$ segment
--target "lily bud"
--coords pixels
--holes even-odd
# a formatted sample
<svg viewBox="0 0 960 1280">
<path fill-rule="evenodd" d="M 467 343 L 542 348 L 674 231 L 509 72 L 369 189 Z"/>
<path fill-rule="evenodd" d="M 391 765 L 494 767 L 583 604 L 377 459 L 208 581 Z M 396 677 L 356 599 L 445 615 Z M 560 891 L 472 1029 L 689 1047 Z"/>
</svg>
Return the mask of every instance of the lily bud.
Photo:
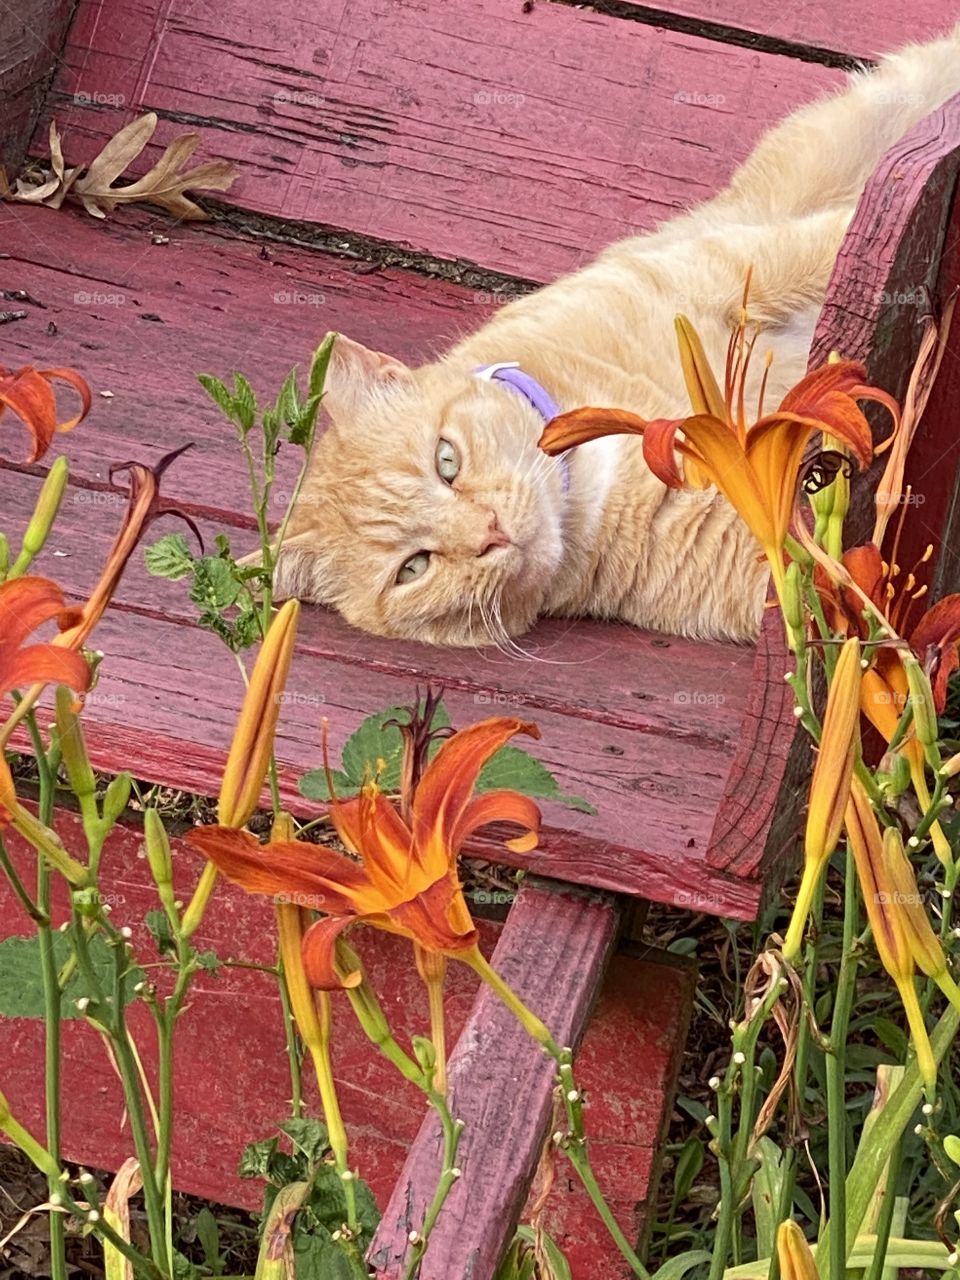
<svg viewBox="0 0 960 1280">
<path fill-rule="evenodd" d="M 935 1090 L 937 1068 L 915 986 L 914 930 L 918 927 L 910 918 L 911 898 L 919 906 L 919 895 L 910 869 L 911 890 L 900 872 L 900 886 L 891 855 L 896 852 L 894 844 L 884 843 L 866 791 L 858 780 L 853 779 L 846 817 L 846 829 L 855 861 L 869 921 L 880 960 L 898 988 L 913 1039 L 920 1073 L 928 1092 Z"/>
<path fill-rule="evenodd" d="M 61 455 L 55 460 L 44 481 L 37 499 L 34 511 L 23 537 L 20 553 L 10 572 L 10 577 L 17 577 L 26 572 L 33 560 L 42 550 L 59 511 L 69 474 L 69 465 L 65 456 Z"/>
<path fill-rule="evenodd" d="M 799 951 L 804 928 L 816 888 L 827 862 L 838 842 L 849 797 L 856 752 L 859 722 L 861 673 L 859 640 L 855 637 L 846 641 L 841 650 L 830 687 L 823 724 L 819 751 L 812 779 L 804 845 L 804 869 L 800 888 L 784 946 L 785 959 L 792 960 Z"/>
<path fill-rule="evenodd" d="M 933 979 L 954 1006 L 960 1011 L 960 990 L 949 973 L 946 959 L 940 939 L 934 931 L 917 886 L 913 865 L 907 857 L 899 830 L 888 827 L 883 836 L 883 857 L 885 874 L 896 887 L 897 902 L 903 909 L 904 924 L 909 944 L 916 964 L 924 974 Z"/>
<path fill-rule="evenodd" d="M 144 812 L 144 843 L 149 866 L 161 900 L 166 908 L 169 900 L 171 908 L 174 899 L 172 878 L 173 874 L 171 849 L 167 832 L 157 810 L 150 808 Z"/>
<path fill-rule="evenodd" d="M 936 710 L 929 679 L 918 661 L 911 654 L 902 658 L 906 674 L 916 736 L 923 747 L 929 760 L 939 768 L 939 755 L 936 751 L 939 733 Z M 935 751 L 931 759 L 930 748 Z"/>
<path fill-rule="evenodd" d="M 121 773 L 112 779 L 106 790 L 102 804 L 102 813 L 104 821 L 110 828 L 116 823 L 125 810 L 129 801 L 132 787 L 132 779 L 130 773 Z"/>
<path fill-rule="evenodd" d="M 61 684 L 56 690 L 55 709 L 57 732 L 62 761 L 66 769 L 70 786 L 82 806 L 96 794 L 96 782 L 86 748 L 84 734 L 80 718 L 76 711 L 76 699 L 74 694 Z"/>
<path fill-rule="evenodd" d="M 269 764 L 281 701 L 293 654 L 300 608 L 298 600 L 287 601 L 274 618 L 258 655 L 244 700 L 225 768 L 219 799 L 218 815 L 221 825 L 238 828 L 244 826 L 256 808 Z"/>
<path fill-rule="evenodd" d="M 800 1227 L 792 1220 L 784 1220 L 777 1229 L 776 1246 L 782 1280 L 819 1280 L 819 1274 L 813 1254 Z"/>
<path fill-rule="evenodd" d="M 910 763 L 906 756 L 898 752 L 887 752 L 882 759 L 877 776 L 877 785 L 884 795 L 894 799 L 902 795 L 910 784 Z"/>
</svg>

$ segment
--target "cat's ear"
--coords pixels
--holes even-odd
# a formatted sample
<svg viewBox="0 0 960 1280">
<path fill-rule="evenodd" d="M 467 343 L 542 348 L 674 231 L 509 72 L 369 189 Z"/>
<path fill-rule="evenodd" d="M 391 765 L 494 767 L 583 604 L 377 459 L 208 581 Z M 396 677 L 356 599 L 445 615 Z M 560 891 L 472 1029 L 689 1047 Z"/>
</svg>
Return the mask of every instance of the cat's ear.
<svg viewBox="0 0 960 1280">
<path fill-rule="evenodd" d="M 369 348 L 342 335 L 338 335 L 334 347 L 325 387 L 324 406 L 334 420 L 352 415 L 372 390 L 410 382 L 413 372 L 400 360 Z"/>
</svg>

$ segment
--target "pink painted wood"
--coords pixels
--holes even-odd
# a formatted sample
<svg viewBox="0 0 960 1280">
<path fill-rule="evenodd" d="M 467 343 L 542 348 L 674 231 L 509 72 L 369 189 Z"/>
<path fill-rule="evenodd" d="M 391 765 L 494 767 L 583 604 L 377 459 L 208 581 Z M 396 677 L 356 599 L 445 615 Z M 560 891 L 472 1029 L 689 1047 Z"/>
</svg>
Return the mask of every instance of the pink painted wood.
<svg viewBox="0 0 960 1280">
<path fill-rule="evenodd" d="M 177 1113 L 173 1169 L 177 1188 L 223 1202 L 258 1208 L 262 1185 L 237 1178 L 237 1163 L 245 1143 L 268 1136 L 289 1112 L 289 1085 L 280 1008 L 272 978 L 249 968 L 226 967 L 198 979 L 178 1029 L 174 1084 Z M 642 960 L 619 954 L 613 961 L 579 1057 L 578 1074 L 589 1095 L 588 1114 L 598 1175 L 615 1190 L 614 1209 L 626 1224 L 636 1224 L 636 1206 L 646 1200 L 656 1171 L 660 1118 L 671 1091 L 691 993 L 691 974 L 648 952 Z M 334 1065 L 340 1099 L 351 1138 L 351 1159 L 369 1181 L 381 1206 L 386 1205 L 424 1117 L 421 1095 L 399 1077 L 366 1041 L 345 1002 L 337 999 L 334 1010 Z M 65 1157 L 96 1167 L 116 1169 L 132 1150 L 116 1075 L 94 1030 L 78 1018 L 64 1027 Z M 274 957 L 274 927 L 269 903 L 221 883 L 197 937 L 198 947 L 215 951 L 221 960 L 270 965 Z M 400 1040 L 426 1032 L 426 1000 L 406 941 L 366 929 L 352 935 Z M 104 882 L 117 924 L 130 924 L 137 953 L 143 963 L 155 958 L 154 945 L 141 921 L 157 903 L 146 869 L 138 828 L 123 826 L 111 838 L 104 853 Z M 617 1258 L 593 1209 L 560 1177 L 548 1202 L 547 1223 L 571 1258 L 576 1280 L 594 1280 L 597 1265 L 614 1274 Z M 44 1127 L 42 1097 L 36 1086 L 37 1061 L 42 1059 L 42 1024 L 28 1019 L 0 1020 L 0 1048 L 4 1090 L 18 1119 L 42 1137 Z M 451 965 L 447 982 L 448 1033 L 454 1039 L 470 1019 L 477 983 L 466 966 Z M 130 1019 L 148 1074 L 156 1073 L 156 1050 L 152 1018 L 140 1002 L 131 1007 Z M 0 938 L 29 934 L 28 923 L 5 881 L 0 888 Z M 184 899 L 197 881 L 198 861 L 182 842 L 174 840 L 175 882 Z M 465 1154 L 490 1134 L 478 1118 L 465 1148 L 463 1187 L 476 1188 L 483 1170 Z M 83 840 L 76 817 L 60 811 L 56 827 L 69 848 L 77 848 Z M 28 880 L 34 856 L 15 839 L 9 842 L 15 861 Z M 484 950 L 490 955 L 502 931 L 495 922 L 479 920 Z M 556 993 L 531 994 L 539 1013 L 553 1017 Z M 532 1127 L 517 1143 L 534 1159 L 539 1139 Z M 306 1104 L 313 1115 L 320 1111 L 314 1088 L 306 1076 Z M 56 923 L 70 914 L 65 893 L 54 902 Z M 595 982 L 591 974 L 570 974 L 571 985 Z M 598 904 L 586 910 L 595 923 L 605 917 Z M 505 1046 L 516 1053 L 515 1036 L 503 1028 Z M 642 1079 L 634 1063 L 644 1060 Z"/>
<path fill-rule="evenodd" d="M 276 218 L 312 223 L 542 281 L 575 267 L 616 238 L 644 229 L 716 191 L 770 122 L 842 81 L 839 71 L 555 4 L 537 4 L 531 11 L 496 0 L 337 0 L 312 9 L 309 20 L 296 0 L 265 6 L 258 0 L 239 0 L 227 8 L 181 0 L 81 0 L 51 110 L 67 133 L 67 157 L 88 159 L 112 131 L 147 108 L 164 118 L 158 141 L 195 125 L 208 152 L 236 160 L 242 176 L 226 198 L 231 204 Z"/>
<path fill-rule="evenodd" d="M 623 10 L 632 11 L 649 23 L 684 21 L 701 31 L 709 24 L 717 26 L 717 38 L 733 39 L 763 48 L 778 47 L 782 41 L 795 45 L 794 56 L 816 57 L 824 52 L 873 59 L 902 45 L 934 38 L 957 23 L 957 8 L 950 0 L 936 0 L 921 7 L 903 5 L 899 0 L 878 0 L 870 5 L 868 15 L 859 0 L 808 0 L 797 6 L 782 5 L 773 0 L 661 0 L 649 5 L 642 0 L 622 0 Z"/>
</svg>

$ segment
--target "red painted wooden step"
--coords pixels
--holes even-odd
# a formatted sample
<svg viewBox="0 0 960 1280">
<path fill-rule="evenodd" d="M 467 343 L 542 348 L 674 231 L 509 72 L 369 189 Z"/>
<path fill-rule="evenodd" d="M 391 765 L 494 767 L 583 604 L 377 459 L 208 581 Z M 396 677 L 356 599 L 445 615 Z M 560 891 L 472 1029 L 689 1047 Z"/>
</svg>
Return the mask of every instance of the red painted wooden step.
<svg viewBox="0 0 960 1280">
<path fill-rule="evenodd" d="M 577 1076 L 587 1093 L 587 1119 L 597 1173 L 613 1191 L 612 1206 L 628 1234 L 639 1234 L 643 1206 L 655 1186 L 664 1114 L 668 1111 L 685 1036 L 694 976 L 691 967 L 646 949 L 642 958 L 611 953 L 618 911 L 601 895 L 585 896 L 544 883 L 524 887 L 503 931 L 494 921 L 479 920 L 484 949 L 563 1040 L 581 1036 L 596 995 L 600 1000 L 578 1056 Z M 198 979 L 179 1028 L 174 1082 L 178 1117 L 173 1170 L 178 1189 L 255 1209 L 260 1203 L 261 1185 L 236 1177 L 242 1146 L 269 1134 L 289 1113 L 289 1085 L 280 1008 L 273 979 L 260 971 L 228 967 Z M 437 1256 L 468 1246 L 493 1259 L 521 1208 L 539 1153 L 551 1085 L 549 1063 L 484 994 L 472 1010 L 477 981 L 464 965 L 451 964 L 447 985 L 449 1036 L 462 1035 L 455 1059 L 457 1110 L 467 1122 L 459 1159 L 464 1173 L 437 1241 Z M 390 1215 L 398 1211 L 392 1194 L 412 1142 L 416 1176 L 436 1183 L 426 1138 L 415 1139 L 424 1113 L 421 1095 L 370 1047 L 343 998 L 334 999 L 334 1067 L 354 1162 Z M 110 1170 L 132 1152 L 119 1084 L 97 1033 L 80 1019 L 65 1025 L 65 1156 Z M 401 1043 L 427 1030 L 425 995 L 406 940 L 362 929 L 351 935 Z M 274 919 L 269 903 L 221 883 L 196 943 L 227 961 L 274 963 Z M 618 1275 L 617 1259 L 602 1224 L 561 1166 L 544 1223 L 572 1259 L 576 1280 Z M 142 919 L 156 905 L 137 829 L 125 825 L 110 838 L 103 858 L 115 924 L 130 924 L 139 956 L 148 961 L 154 949 Z M 18 1119 L 40 1135 L 45 1124 L 36 1063 L 42 1056 L 42 1025 L 38 1020 L 0 1020 L 2 1086 Z M 154 1025 L 145 1007 L 131 1007 L 131 1023 L 148 1072 L 155 1071 Z M 0 888 L 0 937 L 29 934 L 28 925 L 5 882 Z M 198 858 L 175 840 L 175 879 L 184 897 L 194 882 Z M 82 840 L 75 817 L 62 811 L 56 825 L 67 845 Z M 17 866 L 27 875 L 35 856 L 15 839 L 10 843 Z M 478 1209 L 490 1192 L 495 1180 L 501 1209 L 489 1222 Z M 315 1091 L 305 1074 L 307 1106 L 317 1114 Z M 67 897 L 60 895 L 55 920 L 68 917 Z M 470 1051 L 482 1037 L 482 1055 Z M 389 1253 L 389 1232 L 380 1246 Z"/>
</svg>

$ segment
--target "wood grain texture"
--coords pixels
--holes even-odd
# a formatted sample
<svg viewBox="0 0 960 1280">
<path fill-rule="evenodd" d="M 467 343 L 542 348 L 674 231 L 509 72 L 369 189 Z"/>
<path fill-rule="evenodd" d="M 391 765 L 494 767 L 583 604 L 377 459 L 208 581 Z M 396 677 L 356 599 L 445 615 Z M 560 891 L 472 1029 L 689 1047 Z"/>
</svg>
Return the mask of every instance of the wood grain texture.
<svg viewBox="0 0 960 1280">
<path fill-rule="evenodd" d="M 87 159 L 120 125 L 147 108 L 164 116 L 158 142 L 195 125 L 203 136 L 205 152 L 235 160 L 242 172 L 227 201 L 269 216 L 338 228 L 448 259 L 461 258 L 520 277 L 544 280 L 581 265 L 600 248 L 715 193 L 767 126 L 843 79 L 839 71 L 553 4 L 537 4 L 530 13 L 498 0 L 330 0 L 307 14 L 294 0 L 264 6 L 260 0 L 238 0 L 228 8 L 187 0 L 81 0 L 51 109 L 68 133 L 67 157 Z M 90 108 L 73 100 L 78 92 L 94 100 Z"/>
<path fill-rule="evenodd" d="M 289 1113 L 289 1090 L 281 1012 L 274 983 L 267 974 L 249 969 L 225 967 L 197 978 L 188 1007 L 178 1024 L 174 1082 L 177 1113 L 173 1168 L 176 1189 L 224 1203 L 260 1208 L 263 1185 L 237 1177 L 237 1164 L 245 1143 L 268 1136 Z M 691 995 L 691 974 L 647 956 L 615 956 L 579 1056 L 578 1075 L 589 1095 L 588 1114 L 598 1172 L 615 1192 L 614 1206 L 626 1223 L 649 1195 L 656 1166 L 659 1121 L 668 1102 L 673 1058 L 682 1046 Z M 424 1115 L 422 1097 L 369 1045 L 344 1000 L 334 999 L 334 1072 L 351 1143 L 351 1162 L 371 1184 L 380 1207 L 386 1205 Z M 65 1157 L 96 1168 L 115 1170 L 132 1149 L 116 1074 L 95 1031 L 79 1019 L 64 1025 Z M 274 928 L 270 903 L 221 882 L 197 938 L 197 946 L 226 960 L 273 964 Z M 424 992 L 406 940 L 361 928 L 351 935 L 400 1040 L 426 1031 Z M 157 957 L 142 917 L 156 906 L 137 827 L 123 825 L 110 837 L 104 855 L 104 883 L 117 925 L 129 924 L 139 960 L 148 963 Z M 18 1119 L 41 1136 L 44 1128 L 42 1096 L 36 1087 L 37 1062 L 42 1061 L 42 1024 L 38 1021 L 0 1018 L 0 1059 L 4 1066 L 4 1090 Z M 560 1178 L 551 1197 L 550 1224 L 573 1260 L 575 1280 L 594 1280 L 597 1265 L 614 1274 L 617 1256 L 590 1206 Z M 452 964 L 445 984 L 448 1027 L 452 1043 L 470 1018 L 478 983 L 466 966 Z M 148 1073 L 156 1073 L 154 1022 L 144 1005 L 135 1002 L 129 1018 Z M 30 933 L 22 910 L 5 881 L 0 886 L 0 939 Z M 179 895 L 186 900 L 197 879 L 200 862 L 178 838 L 174 840 L 174 875 Z M 79 851 L 84 841 L 77 818 L 61 809 L 56 826 L 67 847 Z M 14 837 L 7 845 L 28 881 L 35 856 Z M 491 955 L 502 927 L 491 921 L 479 920 L 483 950 Z M 320 1114 L 315 1088 L 305 1072 L 305 1098 L 309 1114 Z M 54 908 L 55 924 L 69 916 L 69 902 L 59 886 Z M 165 991 L 163 975 L 155 968 L 150 974 Z M 642 1059 L 650 1068 L 638 1074 L 635 1063 Z"/>
<path fill-rule="evenodd" d="M 449 1194 L 419 1273 L 421 1280 L 490 1280 L 509 1241 L 527 1195 L 553 1108 L 554 1063 L 535 1042 L 517 1029 L 515 1018 L 487 989 L 482 990 L 448 1064 L 451 1113 L 466 1122 L 457 1158 L 463 1175 Z M 527 1005 L 543 1019 L 560 1045 L 576 1046 L 586 1024 L 616 935 L 618 912 L 614 902 L 525 882 L 508 918 L 491 963 Z M 419 1228 L 436 1186 L 443 1140 L 439 1124 L 431 1114 L 424 1121 L 385 1212 L 368 1258 L 379 1280 L 403 1280 L 409 1248 L 408 1233 Z"/>
<path fill-rule="evenodd" d="M 742 38 L 766 49 L 784 42 L 797 46 L 796 56 L 815 56 L 817 51 L 829 51 L 857 58 L 875 58 L 906 44 L 934 38 L 953 27 L 958 19 L 958 11 L 952 0 L 936 0 L 921 7 L 904 5 L 898 0 L 875 0 L 867 12 L 858 0 L 808 0 L 796 6 L 778 4 L 776 0 L 660 0 L 648 5 L 640 0 L 622 0 L 622 11 L 633 11 L 645 21 L 670 23 L 678 20 L 717 27 L 718 38 Z"/>
<path fill-rule="evenodd" d="M 73 6 L 73 0 L 6 0 L 0 8 L 0 166 L 5 166 L 10 177 L 18 170 L 26 152 L 50 77 L 58 60 Z"/>
</svg>

